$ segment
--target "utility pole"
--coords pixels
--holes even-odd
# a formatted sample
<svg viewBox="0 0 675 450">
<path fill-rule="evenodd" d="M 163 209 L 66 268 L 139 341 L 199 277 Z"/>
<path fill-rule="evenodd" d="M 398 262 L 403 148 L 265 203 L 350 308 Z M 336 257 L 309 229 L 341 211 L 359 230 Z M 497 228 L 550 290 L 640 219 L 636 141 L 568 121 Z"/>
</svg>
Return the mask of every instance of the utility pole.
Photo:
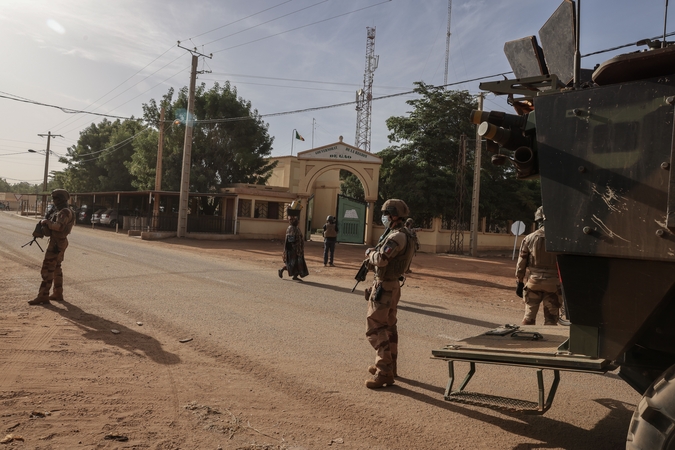
<svg viewBox="0 0 675 450">
<path fill-rule="evenodd" d="M 42 209 L 42 214 L 44 215 L 46 211 L 46 202 L 47 204 L 46 197 L 47 197 L 46 193 L 48 188 L 48 171 L 49 163 L 50 145 L 51 137 L 64 137 L 61 135 L 52 135 L 50 131 L 46 134 L 37 134 L 41 137 L 47 136 L 47 141 L 45 161 L 44 176 L 43 187 L 43 191 L 45 194 L 43 194 Z"/>
<path fill-rule="evenodd" d="M 450 247 L 449 252 L 456 254 L 463 254 L 464 233 L 465 228 L 464 217 L 464 198 L 466 190 L 465 185 L 466 149 L 467 140 L 467 136 L 463 133 L 460 137 L 460 150 L 455 171 L 455 215 L 450 224 Z"/>
<path fill-rule="evenodd" d="M 191 159 L 192 136 L 194 124 L 194 106 L 195 90 L 198 61 L 199 56 L 212 58 L 212 54 L 208 56 L 197 52 L 196 49 L 192 50 L 180 46 L 180 40 L 177 46 L 190 52 L 192 56 L 191 72 L 188 101 L 185 123 L 186 127 L 185 135 L 181 177 L 178 218 L 177 237 L 185 237 L 187 230 L 187 223 L 189 195 Z"/>
<path fill-rule="evenodd" d="M 476 127 L 476 142 L 474 164 L 474 174 L 472 198 L 471 213 L 470 236 L 470 255 L 473 257 L 477 257 L 478 223 L 479 217 L 480 180 L 481 170 L 482 137 L 478 132 L 478 124 Z M 483 110 L 483 95 L 482 91 L 479 95 L 478 112 Z"/>
<path fill-rule="evenodd" d="M 164 134 L 165 106 L 163 104 L 160 112 L 159 131 L 158 144 L 156 168 L 155 185 L 155 194 L 153 212 L 153 229 L 157 231 L 159 222 L 159 206 L 160 198 L 159 191 L 161 191 L 162 171 L 163 146 Z"/>
</svg>

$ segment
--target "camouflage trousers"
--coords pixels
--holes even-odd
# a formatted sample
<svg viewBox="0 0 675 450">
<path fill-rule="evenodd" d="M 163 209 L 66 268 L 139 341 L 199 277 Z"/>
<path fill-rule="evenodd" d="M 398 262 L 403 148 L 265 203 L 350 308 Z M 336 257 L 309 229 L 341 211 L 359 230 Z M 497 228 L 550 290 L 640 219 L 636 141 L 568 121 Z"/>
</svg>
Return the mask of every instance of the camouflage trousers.
<svg viewBox="0 0 675 450">
<path fill-rule="evenodd" d="M 561 303 L 557 290 L 552 292 L 539 290 L 534 290 L 527 286 L 524 289 L 523 297 L 525 304 L 525 312 L 523 320 L 525 322 L 535 323 L 537 314 L 541 303 L 543 303 L 545 325 L 557 325 L 558 322 L 559 310 Z"/>
<path fill-rule="evenodd" d="M 42 282 L 39 289 L 38 298 L 45 299 L 49 297 L 50 291 L 53 284 L 53 293 L 55 297 L 63 297 L 63 275 L 61 266 L 68 243 L 67 239 L 50 239 L 49 243 L 46 250 L 41 271 Z"/>
<path fill-rule="evenodd" d="M 368 302 L 367 325 L 366 335 L 369 342 L 376 351 L 375 365 L 377 369 L 377 374 L 388 376 L 393 374 L 393 362 L 397 359 L 398 347 L 397 316 L 397 307 L 401 293 L 398 281 L 382 282 L 383 288 L 381 297 L 375 302 L 377 282 L 374 282 L 371 288 Z"/>
</svg>

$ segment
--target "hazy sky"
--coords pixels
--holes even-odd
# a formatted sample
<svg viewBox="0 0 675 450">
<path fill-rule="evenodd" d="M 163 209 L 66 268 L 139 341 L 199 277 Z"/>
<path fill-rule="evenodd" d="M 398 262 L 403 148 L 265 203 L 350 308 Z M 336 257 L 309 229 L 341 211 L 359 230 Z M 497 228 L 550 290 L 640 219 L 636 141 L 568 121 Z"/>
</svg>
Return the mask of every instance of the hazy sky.
<svg viewBox="0 0 675 450">
<path fill-rule="evenodd" d="M 262 116 L 354 102 L 356 92 L 364 83 L 366 27 L 376 27 L 375 52 L 380 64 L 374 74 L 374 98 L 411 91 L 416 80 L 436 85 L 444 84 L 448 0 L 237 0 L 189 1 L 0 0 L 0 38 L 3 64 L 0 73 L 0 176 L 10 182 L 42 183 L 45 157 L 26 150 L 45 150 L 47 132 L 62 136 L 51 139 L 50 171 L 64 168 L 56 158 L 76 143 L 83 128 L 103 120 L 102 116 L 63 112 L 79 110 L 124 117 L 142 117 L 142 104 L 152 99 L 159 100 L 172 86 L 176 91 L 189 84 L 190 54 L 176 43 L 214 56 L 200 60 L 199 70 L 211 71 L 197 76 L 208 87 L 229 80 Z M 560 0 L 453 0 L 448 82 L 477 95 L 479 83 L 462 81 L 511 71 L 503 52 L 503 42 L 535 34 L 560 4 Z M 582 0 L 581 50 L 583 54 L 663 34 L 665 0 Z M 356 113 L 354 104 L 262 118 L 274 139 L 273 156 L 292 154 L 338 141 L 340 134 L 349 145 L 355 142 Z M 415 97 L 409 94 L 373 101 L 371 150 L 374 154 L 389 145 L 385 119 L 411 110 L 405 102 Z M 591 68 L 617 52 L 582 59 L 582 67 Z M 484 108 L 506 110 L 503 99 L 488 95 Z M 292 139 L 294 128 L 305 138 L 304 142 Z M 633 46 L 618 53 L 639 50 Z"/>
</svg>

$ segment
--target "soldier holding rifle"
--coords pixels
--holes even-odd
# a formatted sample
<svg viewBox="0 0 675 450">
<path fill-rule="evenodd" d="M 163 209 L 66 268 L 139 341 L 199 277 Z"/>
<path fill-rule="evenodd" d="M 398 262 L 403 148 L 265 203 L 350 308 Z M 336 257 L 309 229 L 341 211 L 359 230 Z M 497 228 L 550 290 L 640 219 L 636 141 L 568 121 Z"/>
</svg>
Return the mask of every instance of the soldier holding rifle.
<svg viewBox="0 0 675 450">
<path fill-rule="evenodd" d="M 49 236 L 49 242 L 45 254 L 41 271 L 42 280 L 37 297 L 27 303 L 31 305 L 49 304 L 50 300 L 63 301 L 63 276 L 61 266 L 68 243 L 67 237 L 75 222 L 75 214 L 68 206 L 69 193 L 62 189 L 57 189 L 51 193 L 56 210 L 50 217 L 40 220 L 41 230 L 36 229 L 32 236 L 36 237 Z M 53 295 L 49 295 L 53 284 Z"/>
<path fill-rule="evenodd" d="M 377 247 L 366 250 L 366 256 L 369 269 L 374 270 L 375 276 L 372 286 L 365 291 L 368 302 L 367 325 L 366 337 L 376 352 L 375 365 L 369 367 L 369 372 L 373 375 L 372 379 L 366 380 L 365 386 L 372 389 L 394 384 L 398 352 L 397 307 L 401 294 L 400 290 L 404 272 L 408 268 L 414 252 L 414 238 L 404 226 L 404 221 L 409 214 L 409 209 L 404 201 L 397 199 L 389 199 L 382 205 L 382 222 L 387 229 Z"/>
</svg>

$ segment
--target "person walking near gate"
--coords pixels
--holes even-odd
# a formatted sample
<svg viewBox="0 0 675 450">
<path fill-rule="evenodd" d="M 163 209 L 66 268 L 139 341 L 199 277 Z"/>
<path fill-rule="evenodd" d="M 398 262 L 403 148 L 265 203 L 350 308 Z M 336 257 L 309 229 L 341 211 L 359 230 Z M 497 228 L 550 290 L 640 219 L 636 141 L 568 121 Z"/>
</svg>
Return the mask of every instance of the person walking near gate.
<svg viewBox="0 0 675 450">
<path fill-rule="evenodd" d="M 334 267 L 334 255 L 338 232 L 338 228 L 335 216 L 329 215 L 326 220 L 326 223 L 323 227 L 324 247 L 323 260 L 325 268 L 328 264 L 332 267 Z"/>
<path fill-rule="evenodd" d="M 63 276 L 61 266 L 68 243 L 67 236 L 71 231 L 75 222 L 75 214 L 68 206 L 69 193 L 61 188 L 52 192 L 52 198 L 58 212 L 40 221 L 44 235 L 49 236 L 49 241 L 45 254 L 41 271 L 42 282 L 40 286 L 38 296 L 27 303 L 31 305 L 49 304 L 50 300 L 63 301 Z M 53 284 L 53 295 L 49 295 Z"/>
<path fill-rule="evenodd" d="M 309 274 L 304 257 L 304 241 L 302 233 L 298 226 L 300 210 L 288 208 L 287 210 L 289 225 L 286 232 L 283 255 L 284 267 L 278 270 L 278 276 L 283 279 L 283 271 L 287 270 L 289 275 L 294 280 L 299 280 L 299 276 L 303 278 Z"/>
</svg>

